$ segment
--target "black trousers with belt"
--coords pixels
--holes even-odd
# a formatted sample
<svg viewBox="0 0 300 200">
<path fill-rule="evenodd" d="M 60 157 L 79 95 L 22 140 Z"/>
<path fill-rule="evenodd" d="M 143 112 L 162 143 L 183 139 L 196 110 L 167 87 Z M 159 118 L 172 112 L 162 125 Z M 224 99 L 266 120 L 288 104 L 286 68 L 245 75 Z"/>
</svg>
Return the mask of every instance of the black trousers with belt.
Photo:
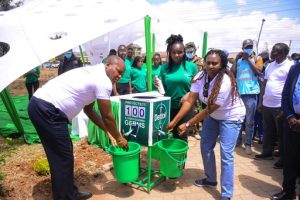
<svg viewBox="0 0 300 200">
<path fill-rule="evenodd" d="M 63 112 L 56 108 L 52 104 L 45 101 L 37 98 L 33 96 L 30 101 L 28 109 L 29 116 L 40 138 L 42 144 L 46 153 L 47 158 L 49 162 L 50 168 L 52 188 L 53 195 L 53 199 L 58 200 L 72 200 L 76 199 L 76 194 L 78 190 L 74 183 L 74 165 L 73 146 L 68 130 L 68 119 Z"/>
</svg>

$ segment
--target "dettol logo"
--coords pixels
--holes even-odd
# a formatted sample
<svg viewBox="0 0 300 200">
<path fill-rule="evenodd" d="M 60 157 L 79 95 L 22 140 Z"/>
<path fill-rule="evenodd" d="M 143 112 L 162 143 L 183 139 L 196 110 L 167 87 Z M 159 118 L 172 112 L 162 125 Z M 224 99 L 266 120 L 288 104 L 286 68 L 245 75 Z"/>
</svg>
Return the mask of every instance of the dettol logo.
<svg viewBox="0 0 300 200">
<path fill-rule="evenodd" d="M 154 110 L 154 127 L 157 129 L 161 129 L 166 120 L 167 114 L 167 110 L 165 105 L 161 103 L 161 104 L 158 105 Z"/>
</svg>

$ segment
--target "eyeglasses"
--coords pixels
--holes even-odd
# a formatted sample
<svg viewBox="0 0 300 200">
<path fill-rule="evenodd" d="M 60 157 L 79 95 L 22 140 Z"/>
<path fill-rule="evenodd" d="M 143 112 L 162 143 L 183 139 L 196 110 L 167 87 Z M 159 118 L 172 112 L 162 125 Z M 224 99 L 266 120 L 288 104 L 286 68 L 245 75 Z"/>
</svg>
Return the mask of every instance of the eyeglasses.
<svg viewBox="0 0 300 200">
<path fill-rule="evenodd" d="M 208 97 L 209 83 L 208 81 L 205 81 L 203 88 L 203 95 L 206 99 Z"/>
<path fill-rule="evenodd" d="M 218 62 L 213 62 L 207 61 L 205 62 L 206 66 L 211 65 L 215 66 L 219 64 Z"/>
</svg>

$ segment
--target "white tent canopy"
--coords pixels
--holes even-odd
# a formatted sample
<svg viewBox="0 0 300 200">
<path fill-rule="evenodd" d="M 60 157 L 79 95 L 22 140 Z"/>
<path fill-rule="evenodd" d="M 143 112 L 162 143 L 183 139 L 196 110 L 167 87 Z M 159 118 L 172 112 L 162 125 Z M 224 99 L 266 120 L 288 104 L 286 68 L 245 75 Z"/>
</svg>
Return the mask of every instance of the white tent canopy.
<svg viewBox="0 0 300 200">
<path fill-rule="evenodd" d="M 165 39 L 172 34 L 182 34 L 185 42 L 193 41 L 197 44 L 201 44 L 202 36 L 202 32 L 192 27 L 177 21 L 173 22 L 168 20 L 164 20 L 159 13 L 153 11 L 152 6 L 145 1 L 137 0 L 33 0 L 19 8 L 5 12 L 0 12 L 0 42 L 4 42 L 10 44 L 10 50 L 4 56 L 0 57 L 0 92 L 16 79 L 34 67 L 37 66 L 62 53 L 81 44 L 85 44 L 88 54 L 98 55 L 101 51 L 105 56 L 110 48 L 116 48 L 120 44 L 137 43 L 145 49 L 144 30 L 144 24 L 143 17 L 149 14 L 152 18 L 152 32 L 156 34 L 157 50 L 165 50 Z"/>
<path fill-rule="evenodd" d="M 132 43 L 137 44 L 142 47 L 143 52 L 146 48 L 145 46 L 144 19 L 141 19 L 126 25 L 90 41 L 83 44 L 83 46 L 88 55 L 90 61 L 92 65 L 97 64 L 101 62 L 100 55 L 106 56 L 111 48 L 117 49 L 120 44 L 126 45 Z M 153 17 L 151 20 L 151 31 L 155 34 L 156 40 L 156 51 L 166 51 L 166 39 L 172 34 L 182 34 L 185 43 L 193 41 L 196 44 L 202 45 L 203 32 L 196 29 L 195 28 L 181 22 L 168 20 L 169 19 Z"/>
</svg>

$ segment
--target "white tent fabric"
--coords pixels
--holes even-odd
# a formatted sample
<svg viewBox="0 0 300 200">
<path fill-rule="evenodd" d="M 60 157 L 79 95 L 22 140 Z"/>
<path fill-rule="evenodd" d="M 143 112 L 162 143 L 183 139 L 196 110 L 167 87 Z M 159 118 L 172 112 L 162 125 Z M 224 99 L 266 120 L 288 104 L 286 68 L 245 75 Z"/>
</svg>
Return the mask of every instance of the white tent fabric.
<svg viewBox="0 0 300 200">
<path fill-rule="evenodd" d="M 101 62 L 101 57 L 106 56 L 111 48 L 117 49 L 120 44 L 126 45 L 132 43 L 137 44 L 142 47 L 142 51 L 145 52 L 145 34 L 144 19 L 141 19 L 134 22 L 119 28 L 115 30 L 83 44 L 83 46 L 87 54 L 92 66 Z M 156 12 L 155 17 L 151 17 L 151 32 L 155 34 L 156 42 L 156 51 L 166 51 L 166 39 L 172 34 L 181 34 L 184 39 L 184 43 L 190 42 L 194 42 L 202 47 L 202 42 L 203 32 L 190 25 L 185 24 L 179 21 L 174 21 L 161 17 L 157 18 L 158 14 Z"/>
<path fill-rule="evenodd" d="M 28 3 L 20 8 L 5 12 L 0 12 L 0 42 L 4 42 L 9 44 L 10 48 L 9 52 L 0 58 L 0 67 L 1 71 L 0 76 L 0 91 L 4 90 L 3 89 L 17 78 L 36 66 L 41 64 L 54 57 L 68 50 L 86 42 L 92 39 L 105 34 L 125 25 L 143 18 L 147 13 L 140 9 L 133 9 L 137 7 L 144 8 L 150 12 L 149 4 L 145 1 L 131 0 L 32 0 Z M 62 35 L 61 39 L 52 39 L 50 38 L 61 37 L 55 35 Z"/>
<path fill-rule="evenodd" d="M 0 42 L 4 42 L 9 44 L 10 48 L 9 52 L 0 58 L 0 92 L 16 79 L 31 69 L 68 50 L 83 44 L 93 64 L 99 63 L 101 61 L 99 57 L 100 53 L 106 56 L 110 48 L 117 49 L 118 45 L 133 43 L 140 45 L 145 52 L 144 16 L 148 15 L 152 17 L 151 25 L 152 31 L 156 36 L 156 49 L 160 51 L 166 51 L 165 40 L 172 34 L 182 34 L 185 42 L 193 41 L 197 44 L 202 45 L 202 32 L 191 26 L 178 21 L 171 21 L 157 11 L 153 10 L 152 6 L 145 0 L 33 0 L 19 8 L 5 12 L 0 12 Z"/>
</svg>

